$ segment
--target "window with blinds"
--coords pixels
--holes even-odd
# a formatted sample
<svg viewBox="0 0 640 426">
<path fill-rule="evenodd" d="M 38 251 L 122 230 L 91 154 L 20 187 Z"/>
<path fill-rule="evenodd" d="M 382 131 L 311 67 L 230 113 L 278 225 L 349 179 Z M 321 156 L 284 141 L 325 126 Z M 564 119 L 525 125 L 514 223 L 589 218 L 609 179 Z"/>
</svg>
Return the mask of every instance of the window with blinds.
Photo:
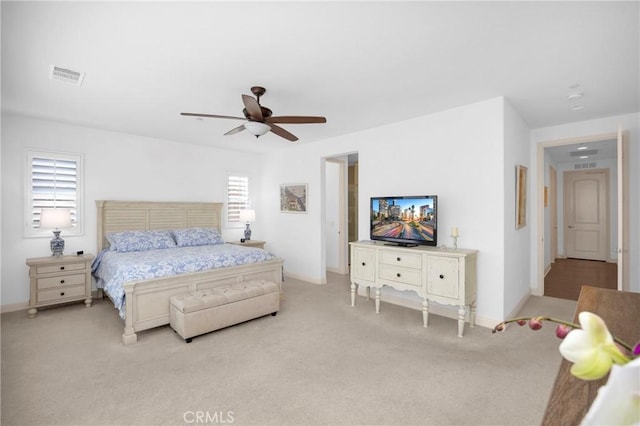
<svg viewBox="0 0 640 426">
<path fill-rule="evenodd" d="M 250 204 L 249 181 L 249 177 L 241 174 L 228 174 L 227 179 L 227 220 L 228 226 L 244 226 L 240 221 L 240 211 L 249 208 Z"/>
<path fill-rule="evenodd" d="M 26 236 L 51 236 L 51 229 L 44 230 L 40 229 L 40 213 L 43 208 L 70 208 L 72 228 L 63 230 L 63 234 L 70 235 L 82 234 L 81 207 L 81 183 L 82 159 L 81 155 L 28 151 L 28 164 L 27 205 L 25 210 L 27 214 Z"/>
</svg>

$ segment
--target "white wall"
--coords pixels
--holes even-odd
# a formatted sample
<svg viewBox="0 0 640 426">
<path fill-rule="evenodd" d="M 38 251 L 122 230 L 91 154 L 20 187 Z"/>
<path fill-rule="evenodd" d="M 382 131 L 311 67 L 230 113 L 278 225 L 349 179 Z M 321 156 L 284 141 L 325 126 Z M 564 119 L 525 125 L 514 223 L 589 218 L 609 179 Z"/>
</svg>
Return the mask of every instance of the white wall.
<svg viewBox="0 0 640 426">
<path fill-rule="evenodd" d="M 265 159 L 263 181 L 265 198 L 261 200 L 269 227 L 266 237 L 275 253 L 285 258 L 285 274 L 318 283 L 325 282 L 321 244 L 323 228 L 320 213 L 322 183 L 321 158 L 358 151 L 359 159 L 359 239 L 368 239 L 369 199 L 373 196 L 435 194 L 439 195 L 439 244 L 451 245 L 449 229 L 456 225 L 460 232 L 459 247 L 478 249 L 478 320 L 486 319 L 487 323 L 503 319 L 505 308 L 503 299 L 504 275 L 504 218 L 505 214 L 504 183 L 504 98 L 493 99 L 414 119 L 344 136 L 308 144 L 302 143 L 293 148 L 268 154 Z M 278 193 L 280 183 L 309 183 L 309 214 L 293 215 L 279 212 Z M 518 263 L 527 264 L 523 258 Z"/>
<path fill-rule="evenodd" d="M 538 144 L 554 141 L 582 137 L 588 137 L 617 132 L 619 124 L 623 130 L 629 131 L 630 138 L 628 159 L 629 163 L 629 190 L 630 212 L 630 282 L 632 291 L 640 292 L 640 253 L 639 249 L 640 237 L 640 224 L 638 220 L 640 210 L 640 113 L 629 114 L 537 129 L 531 130 L 531 146 L 530 151 L 533 165 L 530 170 L 533 183 L 537 180 L 537 148 Z M 531 273 L 532 288 L 536 288 L 543 278 L 537 266 L 537 256 L 532 256 Z M 537 252 L 537 214 L 535 210 L 532 225 L 531 249 L 533 254 Z M 537 185 L 533 185 L 532 193 L 537 200 L 538 194 Z"/>
<path fill-rule="evenodd" d="M 531 254 L 530 247 L 532 212 L 532 203 L 534 199 L 528 196 L 526 201 L 527 221 L 527 226 L 516 230 L 516 165 L 522 165 L 531 170 L 529 155 L 529 128 L 509 102 L 505 102 L 504 109 L 504 157 L 502 165 L 504 169 L 504 201 L 502 222 L 497 223 L 504 223 L 504 316 L 512 316 L 526 300 L 530 293 L 530 262 Z M 531 178 L 527 183 L 527 191 L 530 195 Z"/>
<path fill-rule="evenodd" d="M 84 187 L 85 235 L 64 237 L 66 243 L 65 254 L 80 250 L 96 253 L 96 215 L 95 200 L 102 199 L 166 201 L 225 201 L 225 170 L 245 171 L 259 176 L 261 163 L 257 156 L 228 151 L 70 125 L 9 114 L 2 114 L 2 260 L 1 303 L 5 311 L 26 306 L 29 298 L 28 270 L 25 264 L 26 258 L 50 255 L 48 238 L 23 238 L 25 176 L 27 163 L 25 148 L 80 153 L 84 155 Z M 265 221 L 258 214 L 257 221 L 252 226 L 255 239 L 261 239 Z M 243 228 L 221 230 L 225 239 L 240 239 Z M 260 193 L 259 179 L 253 179 L 255 192 Z M 260 211 L 259 201 L 256 201 L 255 208 Z"/>
</svg>

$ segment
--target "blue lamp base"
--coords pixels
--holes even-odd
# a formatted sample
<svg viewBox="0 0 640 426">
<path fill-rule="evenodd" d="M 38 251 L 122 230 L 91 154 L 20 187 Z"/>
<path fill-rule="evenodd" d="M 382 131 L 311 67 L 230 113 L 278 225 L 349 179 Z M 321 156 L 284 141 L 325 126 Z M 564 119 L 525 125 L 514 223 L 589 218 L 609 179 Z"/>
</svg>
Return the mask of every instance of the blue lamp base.
<svg viewBox="0 0 640 426">
<path fill-rule="evenodd" d="M 53 231 L 54 235 L 54 237 L 50 242 L 50 248 L 53 256 L 61 256 L 63 253 L 65 244 L 64 240 L 60 237 L 60 232 L 62 231 L 57 230 L 59 231 Z"/>
<path fill-rule="evenodd" d="M 246 225 L 246 229 L 244 230 L 244 234 L 245 240 L 250 240 L 251 238 L 251 232 L 250 225 L 248 222 Z"/>
</svg>

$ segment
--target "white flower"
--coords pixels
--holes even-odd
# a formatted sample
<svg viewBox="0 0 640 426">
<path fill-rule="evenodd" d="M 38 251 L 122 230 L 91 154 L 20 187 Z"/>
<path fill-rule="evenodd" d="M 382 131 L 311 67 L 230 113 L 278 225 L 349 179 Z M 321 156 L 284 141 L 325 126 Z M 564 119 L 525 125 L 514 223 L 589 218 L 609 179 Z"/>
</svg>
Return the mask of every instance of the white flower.
<svg viewBox="0 0 640 426">
<path fill-rule="evenodd" d="M 600 388 L 594 401 L 581 424 L 583 426 L 608 425 L 640 425 L 640 357 L 622 366 L 613 365 L 607 384 Z"/>
<path fill-rule="evenodd" d="M 592 380 L 604 377 L 609 371 L 613 363 L 624 364 L 631 360 L 624 355 L 616 345 L 604 321 L 598 316 L 589 312 L 581 312 L 578 317 L 582 329 L 574 329 L 568 334 L 560 345 L 559 349 L 564 358 L 574 363 L 571 369 L 572 375 L 585 380 Z"/>
</svg>

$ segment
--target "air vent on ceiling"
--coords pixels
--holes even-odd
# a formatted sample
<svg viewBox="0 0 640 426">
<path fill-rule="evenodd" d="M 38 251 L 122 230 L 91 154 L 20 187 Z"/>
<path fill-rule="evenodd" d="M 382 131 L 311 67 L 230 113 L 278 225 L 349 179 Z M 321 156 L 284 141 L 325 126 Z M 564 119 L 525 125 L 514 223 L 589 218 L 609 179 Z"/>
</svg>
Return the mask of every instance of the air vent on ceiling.
<svg viewBox="0 0 640 426">
<path fill-rule="evenodd" d="M 86 73 L 79 72 L 56 66 L 52 65 L 50 67 L 50 79 L 62 81 L 80 86 L 83 82 Z"/>
<path fill-rule="evenodd" d="M 574 164 L 574 169 L 576 169 L 595 168 L 597 167 L 597 164 L 594 162 L 590 162 L 592 163 L 578 163 Z"/>
</svg>

